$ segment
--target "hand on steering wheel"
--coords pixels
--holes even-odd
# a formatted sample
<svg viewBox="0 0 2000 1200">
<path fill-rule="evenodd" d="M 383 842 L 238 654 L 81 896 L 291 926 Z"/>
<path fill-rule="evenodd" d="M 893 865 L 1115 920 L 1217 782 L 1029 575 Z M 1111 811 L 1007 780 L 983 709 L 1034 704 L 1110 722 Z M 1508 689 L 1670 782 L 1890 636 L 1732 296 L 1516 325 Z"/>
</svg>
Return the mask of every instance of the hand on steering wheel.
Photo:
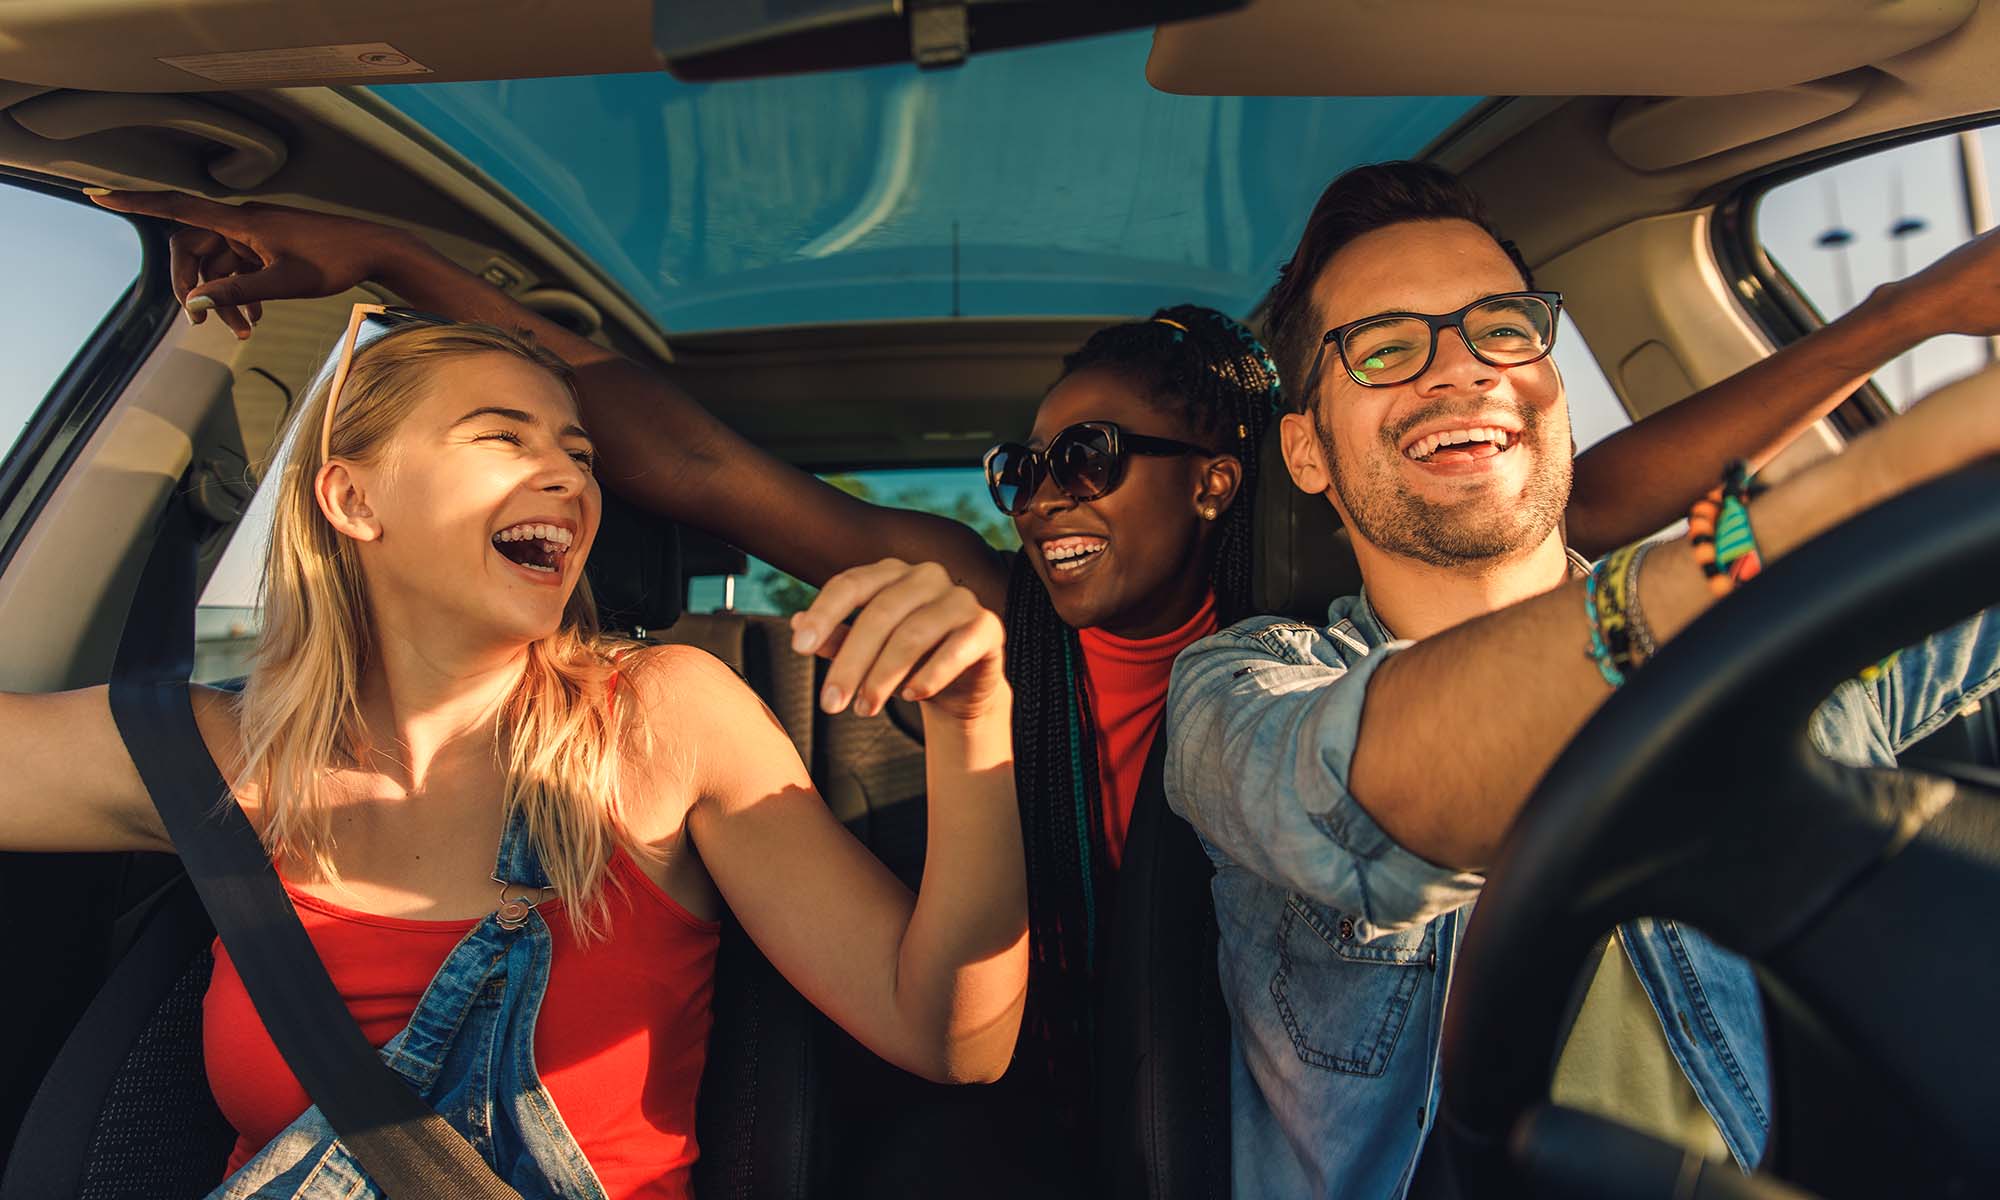
<svg viewBox="0 0 2000 1200">
<path fill-rule="evenodd" d="M 1445 1155 L 1461 1194 L 1631 1194 L 1641 1145 L 1663 1149 L 1659 1195 L 1767 1196 L 1799 1194 L 1728 1164 L 1692 1164 L 1662 1143 L 1584 1115 L 1546 1108 L 1561 1019 L 1588 951 L 1613 926 L 1641 915 L 1685 921 L 1755 963 L 1765 993 L 1778 1105 L 1765 1169 L 1830 1196 L 2000 1194 L 2000 1141 L 1990 1125 L 2000 1106 L 2000 1056 L 1989 1028 L 2000 972 L 1990 924 L 2000 909 L 2000 796 L 1936 777 L 1838 766 L 1817 753 L 1806 736 L 1810 716 L 1837 684 L 1889 653 L 2000 601 L 2000 459 L 1990 459 L 1925 485 L 1843 524 L 1778 561 L 1757 581 L 1701 617 L 1601 709 L 1552 768 L 1514 825 L 1473 916 L 1456 967 L 1444 1033 L 1440 1114 L 1428 1155 Z M 1617 1187 L 1598 1172 L 1612 1165 L 1626 1176 Z"/>
</svg>

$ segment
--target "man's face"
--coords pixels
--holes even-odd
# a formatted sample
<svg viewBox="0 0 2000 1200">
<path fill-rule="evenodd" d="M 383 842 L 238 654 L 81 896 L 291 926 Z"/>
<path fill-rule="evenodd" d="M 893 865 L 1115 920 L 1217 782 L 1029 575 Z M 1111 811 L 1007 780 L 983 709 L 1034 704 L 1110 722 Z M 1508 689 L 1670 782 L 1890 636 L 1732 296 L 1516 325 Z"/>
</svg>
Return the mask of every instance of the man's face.
<svg viewBox="0 0 2000 1200">
<path fill-rule="evenodd" d="M 1561 381 L 1551 359 L 1505 369 L 1488 365 L 1472 355 L 1456 329 L 1439 331 L 1433 363 L 1420 377 L 1389 387 L 1363 387 L 1350 377 L 1333 347 L 1327 347 L 1307 413 L 1286 415 L 1286 457 L 1301 488 L 1320 493 L 1331 487 L 1336 505 L 1354 536 L 1386 552 L 1440 567 L 1491 566 L 1543 544 L 1563 516 L 1571 483 L 1571 433 Z M 1451 313 L 1485 296 L 1522 290 L 1525 283 L 1504 250 L 1479 226 L 1457 219 L 1399 223 L 1362 235 L 1336 253 L 1321 273 L 1311 294 L 1322 331 L 1385 312 Z M 1484 440 L 1433 450 L 1432 434 L 1454 441 L 1465 430 L 1500 430 L 1505 448 Z"/>
</svg>

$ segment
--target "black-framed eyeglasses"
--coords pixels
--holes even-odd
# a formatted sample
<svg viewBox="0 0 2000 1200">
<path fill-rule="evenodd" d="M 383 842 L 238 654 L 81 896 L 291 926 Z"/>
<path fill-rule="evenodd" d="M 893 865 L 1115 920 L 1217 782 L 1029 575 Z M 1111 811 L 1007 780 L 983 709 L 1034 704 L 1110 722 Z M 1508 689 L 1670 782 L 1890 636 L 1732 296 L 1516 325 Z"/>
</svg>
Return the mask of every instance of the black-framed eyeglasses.
<svg viewBox="0 0 2000 1200">
<path fill-rule="evenodd" d="M 994 446 L 984 456 L 984 471 L 995 506 L 1010 516 L 1026 512 L 1046 475 L 1065 494 L 1080 502 L 1094 501 L 1114 492 L 1124 479 L 1128 454 L 1167 456 L 1215 453 L 1207 448 L 1182 441 L 1127 432 L 1109 421 L 1088 421 L 1066 427 L 1055 434 L 1041 452 L 1011 441 Z"/>
<path fill-rule="evenodd" d="M 1325 331 L 1300 395 L 1312 397 L 1329 346 L 1333 347 L 1348 375 L 1362 387 L 1387 387 L 1411 381 L 1426 373 L 1434 360 L 1438 338 L 1443 330 L 1456 328 L 1470 353 L 1486 364 L 1500 368 L 1529 365 L 1548 356 L 1553 348 L 1562 302 L 1561 293 L 1525 291 L 1486 296 L 1452 313 L 1439 315 L 1402 312 L 1381 313 Z"/>
</svg>

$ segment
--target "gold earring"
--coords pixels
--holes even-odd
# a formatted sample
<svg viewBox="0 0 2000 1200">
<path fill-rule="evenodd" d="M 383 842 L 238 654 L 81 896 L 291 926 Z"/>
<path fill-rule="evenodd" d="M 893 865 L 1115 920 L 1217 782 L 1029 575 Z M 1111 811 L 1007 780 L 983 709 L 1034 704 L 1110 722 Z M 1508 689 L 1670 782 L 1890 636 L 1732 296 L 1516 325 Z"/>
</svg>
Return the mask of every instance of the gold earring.
<svg viewBox="0 0 2000 1200">
<path fill-rule="evenodd" d="M 1201 514 L 1204 519 L 1212 521 L 1217 517 L 1217 509 L 1213 506 L 1204 506 L 1201 510 Z"/>
</svg>

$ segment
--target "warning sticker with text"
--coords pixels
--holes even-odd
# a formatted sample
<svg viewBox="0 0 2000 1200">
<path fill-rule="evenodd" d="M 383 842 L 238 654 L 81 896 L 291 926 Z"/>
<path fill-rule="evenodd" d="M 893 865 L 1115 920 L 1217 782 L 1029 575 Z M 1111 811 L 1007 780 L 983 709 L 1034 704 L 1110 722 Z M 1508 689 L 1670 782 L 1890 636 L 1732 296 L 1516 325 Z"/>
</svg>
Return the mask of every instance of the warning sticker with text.
<svg viewBox="0 0 2000 1200">
<path fill-rule="evenodd" d="M 345 78 L 429 74 L 431 70 L 386 43 L 367 43 L 297 47 L 251 51 L 162 57 L 156 60 L 219 84 L 267 84 L 285 81 L 313 81 Z"/>
</svg>

